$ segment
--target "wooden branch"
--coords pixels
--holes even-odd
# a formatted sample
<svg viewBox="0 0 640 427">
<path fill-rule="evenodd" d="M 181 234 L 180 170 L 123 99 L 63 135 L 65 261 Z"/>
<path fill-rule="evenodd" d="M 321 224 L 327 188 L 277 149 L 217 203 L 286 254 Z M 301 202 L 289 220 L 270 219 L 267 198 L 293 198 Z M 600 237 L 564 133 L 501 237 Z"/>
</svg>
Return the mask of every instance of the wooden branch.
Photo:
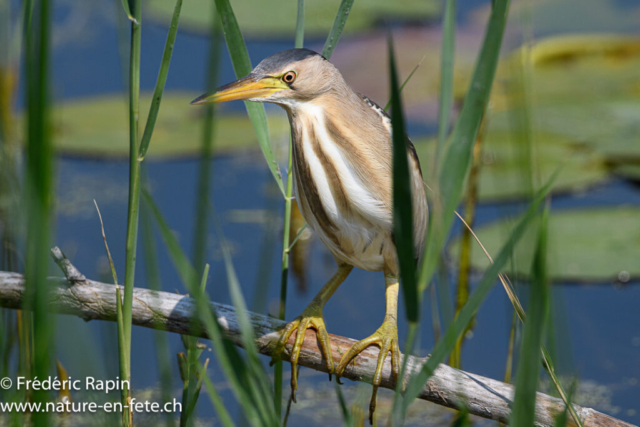
<svg viewBox="0 0 640 427">
<path fill-rule="evenodd" d="M 455 369 L 441 364 L 422 390 L 419 398 L 452 408 L 458 408 L 460 404 L 465 405 L 471 414 L 507 423 L 509 419 L 514 390 L 513 386 L 499 381 Z M 52 312 L 78 316 L 86 320 L 116 320 L 116 295 L 115 286 L 86 279 L 59 251 L 53 250 L 52 255 L 68 278 L 51 278 L 50 308 Z M 191 335 L 197 305 L 194 299 L 181 295 L 135 288 L 133 298 L 133 324 L 177 333 Z M 271 355 L 280 330 L 286 323 L 259 314 L 249 313 L 256 336 L 256 346 L 262 354 Z M 0 308 L 21 309 L 25 293 L 25 281 L 21 274 L 0 271 Z M 356 381 L 370 381 L 374 373 L 379 351 L 377 347 L 370 347 L 360 354 L 345 370 L 344 377 Z M 536 408 L 536 426 L 554 426 L 555 418 L 564 410 L 564 403 L 559 399 L 538 392 Z M 242 346 L 236 313 L 233 307 L 217 303 L 210 303 L 225 334 L 235 345 Z M 326 368 L 313 330 L 308 330 L 299 360 L 300 365 L 316 370 L 326 372 Z M 623 427 L 634 427 L 629 424 L 589 408 L 576 406 L 576 411 L 586 427 L 616 426 Z M 330 334 L 334 361 L 337 365 L 341 356 L 356 340 Z M 388 357 L 383 372 L 382 387 L 395 389 Z M 416 370 L 426 360 L 412 356 L 408 362 L 409 372 Z M 286 347 L 289 351 L 295 338 L 295 332 Z"/>
</svg>

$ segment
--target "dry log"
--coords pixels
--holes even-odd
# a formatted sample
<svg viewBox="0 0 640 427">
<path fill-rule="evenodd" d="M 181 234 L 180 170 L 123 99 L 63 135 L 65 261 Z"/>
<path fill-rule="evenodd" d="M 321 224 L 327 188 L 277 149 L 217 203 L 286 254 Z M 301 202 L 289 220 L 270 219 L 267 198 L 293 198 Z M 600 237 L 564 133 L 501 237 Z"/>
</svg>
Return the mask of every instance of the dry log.
<svg viewBox="0 0 640 427">
<path fill-rule="evenodd" d="M 512 385 L 449 367 L 441 364 L 422 390 L 418 398 L 456 409 L 461 404 L 465 405 L 471 414 L 507 423 L 509 419 L 514 390 Z M 54 253 L 54 257 L 68 278 L 50 278 L 51 288 L 50 308 L 52 312 L 78 316 L 86 320 L 116 320 L 116 295 L 115 286 L 86 279 L 61 253 Z M 192 334 L 196 309 L 196 301 L 186 296 L 135 288 L 133 298 L 133 324 L 183 334 Z M 24 277 L 18 273 L 0 272 L 0 308 L 22 309 L 25 291 Z M 271 355 L 278 330 L 284 327 L 284 322 L 254 313 L 248 313 L 255 331 L 257 347 L 262 354 Z M 356 381 L 370 381 L 374 372 L 379 351 L 377 347 L 370 347 L 359 355 L 345 370 L 344 377 Z M 556 418 L 564 409 L 563 401 L 539 392 L 536 407 L 536 426 L 553 426 Z M 225 334 L 235 345 L 242 346 L 235 309 L 227 304 L 210 303 Z M 309 330 L 299 359 L 299 365 L 326 373 L 326 368 L 313 331 Z M 585 427 L 617 426 L 622 427 L 633 427 L 632 425 L 589 408 L 574 406 Z M 334 361 L 338 363 L 341 356 L 356 340 L 336 335 L 330 335 Z M 383 372 L 382 387 L 396 389 L 388 357 Z M 409 373 L 423 364 L 425 359 L 410 356 L 408 367 Z M 295 332 L 287 345 L 289 351 L 295 338 Z"/>
</svg>

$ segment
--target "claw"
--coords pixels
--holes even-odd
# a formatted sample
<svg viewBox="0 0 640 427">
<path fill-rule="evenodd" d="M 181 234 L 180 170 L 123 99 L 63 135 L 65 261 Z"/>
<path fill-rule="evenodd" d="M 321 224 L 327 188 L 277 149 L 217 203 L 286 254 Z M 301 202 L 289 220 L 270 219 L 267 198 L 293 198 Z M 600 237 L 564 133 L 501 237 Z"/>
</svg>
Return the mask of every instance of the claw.
<svg viewBox="0 0 640 427">
<path fill-rule="evenodd" d="M 300 354 L 305 338 L 306 330 L 310 328 L 315 329 L 322 353 L 326 361 L 330 380 L 334 367 L 329 337 L 324 324 L 321 310 L 311 309 L 307 309 L 302 314 L 287 325 L 282 332 L 276 346 L 271 364 L 273 364 L 284 353 L 286 344 L 289 340 L 294 331 L 296 331 L 295 341 L 290 353 L 291 373 L 291 379 L 292 401 L 296 403 L 297 377 L 297 367 Z"/>
<path fill-rule="evenodd" d="M 354 344 L 342 358 L 335 371 L 336 377 L 339 384 L 343 384 L 339 380 L 350 361 L 369 346 L 373 345 L 377 345 L 380 349 L 375 372 L 372 383 L 373 385 L 373 390 L 369 408 L 369 422 L 373 425 L 373 415 L 375 411 L 377 391 L 382 379 L 382 372 L 385 360 L 389 352 L 391 352 L 392 371 L 394 379 L 398 379 L 400 355 L 398 341 L 397 328 L 395 318 L 390 318 L 385 320 L 382 326 L 372 335 Z"/>
<path fill-rule="evenodd" d="M 376 407 L 376 399 L 378 388 L 378 387 L 374 385 L 372 394 L 369 407 L 369 421 L 370 425 L 373 425 L 373 417 Z"/>
</svg>

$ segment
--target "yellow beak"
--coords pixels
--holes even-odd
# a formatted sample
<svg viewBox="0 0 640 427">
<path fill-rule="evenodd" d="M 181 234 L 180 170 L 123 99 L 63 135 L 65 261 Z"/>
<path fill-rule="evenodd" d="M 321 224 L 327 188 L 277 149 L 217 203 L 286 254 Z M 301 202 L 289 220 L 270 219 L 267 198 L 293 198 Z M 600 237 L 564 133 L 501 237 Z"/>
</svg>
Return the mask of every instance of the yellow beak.
<svg viewBox="0 0 640 427">
<path fill-rule="evenodd" d="M 279 78 L 268 76 L 257 76 L 250 73 L 248 76 L 218 88 L 214 93 L 205 94 L 197 98 L 190 103 L 196 105 L 212 103 L 218 103 L 236 100 L 244 100 L 256 98 L 264 98 L 274 93 L 286 89 L 290 87 Z"/>
</svg>

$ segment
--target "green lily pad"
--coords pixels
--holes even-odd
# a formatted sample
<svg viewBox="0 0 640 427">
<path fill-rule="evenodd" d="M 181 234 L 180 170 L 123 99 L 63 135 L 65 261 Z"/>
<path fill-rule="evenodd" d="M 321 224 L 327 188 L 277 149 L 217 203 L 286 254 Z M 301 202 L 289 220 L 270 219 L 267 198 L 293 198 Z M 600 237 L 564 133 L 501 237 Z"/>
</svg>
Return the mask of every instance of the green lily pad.
<svg viewBox="0 0 640 427">
<path fill-rule="evenodd" d="M 607 179 L 607 171 L 601 157 L 593 151 L 574 144 L 566 137 L 549 133 L 538 133 L 533 138 L 533 156 L 529 155 L 522 138 L 507 131 L 490 131 L 484 136 L 482 161 L 479 178 L 478 197 L 480 201 L 502 201 L 525 198 L 531 195 L 528 180 L 527 164 L 530 156 L 534 170 L 535 184 L 540 185 L 548 180 L 558 167 L 563 166 L 552 188 L 552 193 L 561 193 L 582 191 Z M 423 167 L 428 167 L 432 162 L 435 144 L 427 141 L 419 141 L 416 145 Z"/>
<path fill-rule="evenodd" d="M 595 282 L 599 283 L 617 281 L 625 282 L 640 279 L 640 207 L 614 207 L 559 211 L 552 211 L 549 223 L 549 251 L 548 256 L 549 276 L 555 281 L 584 282 Z M 509 234 L 512 224 L 505 221 L 498 221 L 485 226 L 480 227 L 475 230 L 479 238 L 490 254 L 496 255 Z M 531 229 L 527 239 L 527 235 L 516 248 L 510 273 L 516 273 L 525 277 L 529 275 L 535 246 L 535 230 Z M 484 270 L 488 265 L 487 258 L 477 245 L 473 248 L 472 267 Z M 458 258 L 460 241 L 459 237 L 448 246 L 449 255 L 454 259 Z"/>
<path fill-rule="evenodd" d="M 544 105 L 534 106 L 531 113 L 531 122 L 535 124 L 532 130 L 551 132 L 585 145 L 600 153 L 610 164 L 622 164 L 630 162 L 638 163 L 640 159 L 640 100 L 621 100 L 617 101 L 604 101 L 600 103 L 569 104 L 561 105 Z M 505 131 L 513 126 L 512 122 L 514 110 L 510 111 L 494 113 L 490 117 L 491 129 L 499 131 Z"/>
<path fill-rule="evenodd" d="M 231 3 L 240 26 L 245 36 L 265 36 L 278 37 L 294 35 L 297 10 L 296 1 L 276 2 L 265 0 L 235 0 Z M 432 0 L 405 0 L 401 2 L 393 2 L 386 0 L 367 0 L 354 3 L 344 33 L 368 30 L 384 20 L 401 21 L 420 21 L 437 17 L 440 11 L 440 2 Z M 305 5 L 305 35 L 313 37 L 321 36 L 326 37 L 332 26 L 341 0 L 306 0 Z M 208 33 L 211 27 L 210 22 L 214 5 L 213 0 L 191 0 L 183 4 L 180 20 L 180 28 L 196 32 Z M 175 0 L 155 0 L 146 3 L 146 16 L 159 23 L 168 24 L 175 5 Z"/>
<path fill-rule="evenodd" d="M 593 150 L 600 154 L 612 171 L 622 177 L 632 177 L 632 167 L 620 168 L 624 165 L 640 163 L 640 75 L 640 38 L 614 35 L 575 35 L 545 39 L 531 47 L 519 49 L 501 62 L 492 95 L 487 121 L 489 134 L 511 132 L 515 129 L 522 130 L 525 116 L 533 135 L 555 135 Z M 522 89 L 527 86 L 526 97 Z M 523 105 L 523 98 L 528 102 Z"/>
<path fill-rule="evenodd" d="M 584 149 L 572 143 L 565 137 L 548 133 L 542 133 L 533 135 L 533 154 L 531 158 L 535 183 L 538 187 L 547 181 L 558 168 L 562 168 L 552 188 L 553 193 L 577 192 L 607 180 L 607 172 L 601 157 L 592 151 Z M 524 147 L 523 141 L 511 133 L 490 132 L 485 136 L 479 184 L 479 196 L 481 200 L 499 200 L 528 197 L 532 194 L 527 185 L 526 163 L 530 155 Z"/>
<path fill-rule="evenodd" d="M 566 136 L 576 141 L 588 144 L 605 156 L 610 163 L 637 161 L 640 157 L 640 100 L 640 39 L 626 36 L 586 36 L 559 37 L 543 41 L 529 51 L 521 50 L 513 54 L 501 67 L 501 81 L 492 99 L 494 108 L 490 118 L 491 127 L 498 129 L 509 129 L 513 127 L 514 114 L 524 114 L 519 102 L 522 97 L 520 79 L 521 69 L 518 65 L 524 54 L 530 55 L 532 66 L 530 80 L 530 121 L 534 130 L 550 132 Z"/>
<path fill-rule="evenodd" d="M 533 115 L 540 129 L 546 130 L 568 136 L 577 141 L 591 145 L 594 149 L 606 157 L 607 161 L 613 163 L 640 162 L 640 99 L 638 100 L 624 100 L 580 105 L 576 104 L 559 106 L 542 106 L 535 109 Z"/>
<path fill-rule="evenodd" d="M 599 31 L 634 31 L 637 27 L 637 23 L 640 18 L 640 7 L 629 4 L 622 4 L 628 2 L 605 0 L 582 0 L 578 2 L 573 0 L 539 0 L 529 3 L 512 2 L 510 9 L 509 27 L 516 27 L 522 24 L 518 18 L 524 17 L 527 27 L 532 29 L 536 35 L 543 35 L 557 33 L 577 32 L 582 33 Z M 474 22 L 484 23 L 490 11 L 490 4 L 486 4 L 479 12 L 474 13 L 475 17 Z"/>
<path fill-rule="evenodd" d="M 108 95 L 70 101 L 55 105 L 53 113 L 54 143 L 57 151 L 62 154 L 95 157 L 126 158 L 129 153 L 128 106 L 123 95 Z M 148 157 L 181 157 L 198 155 L 200 149 L 205 108 L 188 104 L 198 95 L 191 93 L 169 93 L 164 95 L 148 153 Z M 252 126 L 246 114 L 219 114 L 216 121 L 214 146 L 217 153 L 222 153 L 257 147 L 257 140 Z M 274 140 L 285 139 L 289 131 L 289 126 L 285 116 L 269 116 L 270 131 Z M 151 98 L 150 94 L 141 95 L 140 136 L 142 134 Z"/>
<path fill-rule="evenodd" d="M 640 164 L 621 164 L 614 167 L 613 171 L 615 175 L 622 177 L 628 180 L 633 181 L 640 184 Z"/>
</svg>

